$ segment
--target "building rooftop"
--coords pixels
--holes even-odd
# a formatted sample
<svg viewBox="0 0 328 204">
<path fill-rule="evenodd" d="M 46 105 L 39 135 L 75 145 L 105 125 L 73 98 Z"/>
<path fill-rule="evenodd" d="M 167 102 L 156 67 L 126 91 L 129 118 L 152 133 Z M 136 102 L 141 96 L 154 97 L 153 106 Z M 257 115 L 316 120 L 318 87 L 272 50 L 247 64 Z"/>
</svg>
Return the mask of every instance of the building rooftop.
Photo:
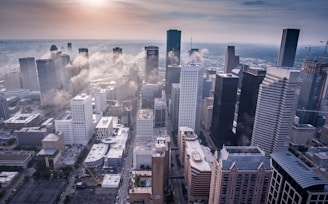
<svg viewBox="0 0 328 204">
<path fill-rule="evenodd" d="M 44 127 L 26 127 L 22 128 L 20 130 L 16 130 L 14 131 L 15 133 L 24 132 L 47 132 L 47 129 Z"/>
<path fill-rule="evenodd" d="M 105 173 L 104 178 L 102 182 L 102 187 L 105 188 L 118 188 L 120 183 L 121 177 L 121 175 L 119 174 L 106 174 Z"/>
<path fill-rule="evenodd" d="M 56 148 L 44 148 L 46 149 L 41 149 L 37 154 L 37 156 L 52 156 L 56 155 L 57 151 L 58 152 Z"/>
<path fill-rule="evenodd" d="M 6 123 L 26 123 L 30 122 L 35 119 L 39 117 L 41 115 L 38 113 L 34 113 L 36 114 L 18 114 L 4 121 Z"/>
<path fill-rule="evenodd" d="M 112 123 L 113 120 L 112 117 L 101 117 L 101 118 L 98 123 L 96 127 L 98 129 L 109 128 Z"/>
<path fill-rule="evenodd" d="M 67 111 L 62 115 L 56 120 L 72 120 L 72 118 L 71 111 Z"/>
<path fill-rule="evenodd" d="M 156 137 L 150 136 L 138 136 L 135 138 L 134 151 L 142 151 L 149 152 L 150 156 L 152 153 L 152 151 L 155 146 L 154 146 L 156 141 Z"/>
<path fill-rule="evenodd" d="M 4 151 L 0 151 L 0 160 L 1 162 L 6 161 L 18 161 L 16 160 L 23 161 L 28 160 L 30 157 L 34 155 L 34 151 L 6 151 L 2 150 Z"/>
<path fill-rule="evenodd" d="M 137 113 L 137 119 L 142 120 L 153 120 L 153 110 L 151 109 L 139 109 Z"/>
<path fill-rule="evenodd" d="M 201 171 L 211 171 L 211 167 L 209 162 L 207 161 L 204 153 L 198 140 L 194 140 L 196 141 L 186 141 L 185 146 L 186 144 L 186 155 L 187 153 L 190 157 L 189 161 L 192 168 L 197 169 Z"/>
<path fill-rule="evenodd" d="M 224 146 L 221 150 L 220 152 L 217 152 L 218 156 L 217 158 L 223 170 L 230 170 L 230 169 L 233 165 L 237 165 L 238 170 L 257 170 L 262 164 L 267 170 L 271 169 L 271 164 L 269 159 L 265 157 L 265 153 L 257 147 L 253 146 Z"/>
<path fill-rule="evenodd" d="M 60 139 L 56 134 L 52 133 L 49 134 L 42 139 L 43 143 L 45 141 L 50 142 L 48 141 L 52 142 L 55 142 L 59 140 Z"/>
<path fill-rule="evenodd" d="M 303 189 L 313 186 L 320 185 L 328 185 L 328 181 L 324 180 L 316 173 L 303 162 L 298 158 L 296 157 L 291 153 L 287 151 L 282 151 L 284 152 L 276 152 L 271 154 L 271 158 L 280 165 L 283 170 L 291 176 L 293 180 L 299 184 Z"/>
<path fill-rule="evenodd" d="M 101 144 L 94 144 L 91 149 L 85 160 L 86 164 L 88 162 L 92 162 L 97 161 L 104 157 L 108 150 L 109 146 L 110 145 L 99 143 Z"/>
</svg>

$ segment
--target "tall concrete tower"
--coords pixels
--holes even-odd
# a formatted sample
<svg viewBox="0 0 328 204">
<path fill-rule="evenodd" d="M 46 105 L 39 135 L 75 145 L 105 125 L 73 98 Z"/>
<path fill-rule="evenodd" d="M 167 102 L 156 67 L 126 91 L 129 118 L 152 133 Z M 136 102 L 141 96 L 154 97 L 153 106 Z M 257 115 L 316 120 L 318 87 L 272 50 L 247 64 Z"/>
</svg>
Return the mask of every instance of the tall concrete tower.
<svg viewBox="0 0 328 204">
<path fill-rule="evenodd" d="M 36 67 L 35 60 L 33 57 L 29 57 L 27 58 L 19 58 L 19 60 L 21 75 L 22 87 L 25 89 L 29 89 L 32 91 L 39 91 L 39 89 L 37 77 L 37 72 Z"/>
<path fill-rule="evenodd" d="M 38 77 L 39 84 L 40 90 L 40 94 L 41 104 L 42 106 L 47 105 L 52 105 L 54 104 L 54 100 L 56 93 L 57 85 L 57 81 L 55 65 L 54 61 L 51 59 L 39 59 L 41 60 L 36 60 Z"/>
<path fill-rule="evenodd" d="M 266 75 L 260 86 L 256 110 L 255 119 L 251 143 L 252 146 L 258 146 L 263 150 L 264 150 L 267 156 L 274 152 L 286 150 L 288 149 L 288 135 L 290 134 L 295 114 L 299 91 L 300 82 L 299 81 L 299 70 L 290 70 L 277 67 L 268 67 Z"/>
<path fill-rule="evenodd" d="M 284 29 L 283 31 L 280 49 L 278 59 L 277 66 L 289 67 L 293 67 L 294 65 L 295 57 L 297 46 L 300 29 Z"/>
<path fill-rule="evenodd" d="M 148 46 L 146 47 L 145 48 L 146 53 L 145 72 L 145 79 L 146 83 L 150 83 L 153 84 L 158 82 L 158 75 L 159 57 L 159 48 L 156 46 Z"/>
<path fill-rule="evenodd" d="M 200 64 L 190 64 L 182 66 L 180 78 L 180 87 L 179 110 L 179 116 L 178 127 L 183 126 L 191 128 L 197 133 L 199 132 L 200 122 L 201 104 L 202 94 L 202 90 L 204 66 Z"/>
<path fill-rule="evenodd" d="M 235 46 L 228 46 L 226 50 L 225 57 L 224 73 L 231 73 L 232 69 L 234 69 L 239 63 L 239 56 L 236 56 L 235 53 Z"/>
</svg>

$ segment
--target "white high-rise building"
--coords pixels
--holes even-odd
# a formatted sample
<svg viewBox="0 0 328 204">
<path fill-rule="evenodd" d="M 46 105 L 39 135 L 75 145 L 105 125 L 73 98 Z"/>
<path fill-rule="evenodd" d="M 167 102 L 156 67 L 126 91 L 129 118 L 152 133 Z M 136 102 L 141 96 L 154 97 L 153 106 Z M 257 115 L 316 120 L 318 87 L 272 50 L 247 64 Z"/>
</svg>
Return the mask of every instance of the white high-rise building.
<svg viewBox="0 0 328 204">
<path fill-rule="evenodd" d="M 70 102 L 71 106 L 72 118 L 72 125 L 73 129 L 74 141 L 75 144 L 79 144 L 86 145 L 91 138 L 91 137 L 93 133 L 93 114 L 91 96 L 85 94 L 81 94 L 73 98 Z"/>
<path fill-rule="evenodd" d="M 94 93 L 95 103 L 95 112 L 99 114 L 103 114 L 104 110 L 105 111 L 107 107 L 107 95 L 105 90 L 104 89 L 100 89 L 98 90 Z"/>
<path fill-rule="evenodd" d="M 201 107 L 202 91 L 204 66 L 200 64 L 190 64 L 182 66 L 180 77 L 180 87 L 179 110 L 179 114 L 178 127 L 183 126 L 188 127 L 194 129 L 197 134 L 199 132 Z"/>
<path fill-rule="evenodd" d="M 299 91 L 299 70 L 289 70 L 285 68 L 269 67 L 266 74 L 265 78 L 260 86 L 256 110 L 255 119 L 251 144 L 253 146 L 258 146 L 263 150 L 267 156 L 274 152 L 286 150 L 288 149 L 288 137 L 291 132 L 295 114 Z"/>
<path fill-rule="evenodd" d="M 64 141 L 65 145 L 70 145 L 74 144 L 74 140 L 73 131 L 72 121 L 71 112 L 66 112 L 63 116 L 56 120 L 55 121 L 55 128 L 56 132 L 62 132 L 64 136 Z"/>
<path fill-rule="evenodd" d="M 139 109 L 137 113 L 136 124 L 136 135 L 139 136 L 151 136 L 151 137 L 155 134 L 153 133 L 154 123 L 154 117 L 153 110 L 151 109 Z"/>
</svg>

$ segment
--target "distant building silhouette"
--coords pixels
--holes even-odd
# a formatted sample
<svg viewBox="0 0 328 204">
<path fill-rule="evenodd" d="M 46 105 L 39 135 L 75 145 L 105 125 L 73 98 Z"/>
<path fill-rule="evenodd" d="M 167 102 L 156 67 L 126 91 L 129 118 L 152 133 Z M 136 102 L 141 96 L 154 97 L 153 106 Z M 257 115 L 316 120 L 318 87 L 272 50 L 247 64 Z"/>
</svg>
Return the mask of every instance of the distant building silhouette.
<svg viewBox="0 0 328 204">
<path fill-rule="evenodd" d="M 114 47 L 116 48 L 113 48 L 113 64 L 116 68 L 121 69 L 123 69 L 123 60 L 121 58 L 123 54 L 122 48 L 118 47 Z"/>
<path fill-rule="evenodd" d="M 40 90 L 38 85 L 37 72 L 35 60 L 33 57 L 30 57 L 26 58 L 19 58 L 19 61 L 21 74 L 22 88 L 24 89 L 28 89 L 32 91 L 38 91 Z"/>
<path fill-rule="evenodd" d="M 312 60 L 306 60 L 303 64 L 302 70 L 301 75 L 302 73 L 302 79 L 301 90 L 299 99 L 298 104 L 298 109 L 304 109 L 304 111 L 297 111 L 296 115 L 300 117 L 300 124 L 310 124 L 316 127 L 318 112 L 314 112 L 320 110 L 320 104 L 323 97 L 323 92 L 327 77 L 328 64 L 322 64 L 316 61 Z M 313 112 L 308 112 L 312 110 Z"/>
<path fill-rule="evenodd" d="M 203 80 L 204 66 L 200 64 L 190 64 L 182 66 L 180 78 L 180 87 L 179 110 L 179 118 L 178 127 L 183 126 L 188 127 L 193 129 L 196 133 L 199 132 L 200 122 L 201 110 L 202 88 Z"/>
<path fill-rule="evenodd" d="M 222 148 L 224 144 L 230 145 L 234 145 L 236 143 L 235 139 L 232 134 L 232 129 L 235 109 L 236 97 L 237 95 L 238 77 L 231 74 L 217 74 L 216 79 L 214 97 L 213 109 L 211 131 L 211 137 L 213 141 L 218 148 Z"/>
<path fill-rule="evenodd" d="M 288 149 L 288 139 L 287 137 L 291 132 L 296 110 L 296 102 L 298 98 L 297 91 L 299 87 L 299 71 L 295 70 L 289 70 L 277 67 L 268 67 L 265 78 L 260 86 L 257 103 L 254 126 L 252 136 L 251 145 L 258 146 L 263 150 L 264 150 L 267 156 L 274 152 L 286 150 Z"/>
<path fill-rule="evenodd" d="M 38 59 L 40 60 L 36 60 L 37 67 L 38 79 L 40 90 L 40 95 L 41 105 L 43 106 L 48 105 L 52 105 L 55 103 L 54 100 L 56 94 L 57 82 L 56 72 L 55 65 L 54 61 L 51 59 Z"/>
<path fill-rule="evenodd" d="M 151 84 L 157 83 L 159 79 L 158 78 L 159 59 L 159 48 L 156 46 L 149 46 L 145 47 L 146 54 L 145 71 L 145 79 L 146 83 L 153 83 Z"/>
<path fill-rule="evenodd" d="M 10 72 L 5 74 L 5 83 L 6 91 L 18 89 L 21 89 L 22 87 L 21 80 L 21 76 L 20 72 L 16 71 L 12 71 Z"/>
<path fill-rule="evenodd" d="M 280 49 L 278 59 L 277 66 L 289 67 L 293 67 L 294 65 L 295 58 L 298 40 L 300 30 L 298 29 L 284 29 L 283 31 Z"/>
<path fill-rule="evenodd" d="M 266 73 L 265 69 L 250 68 L 246 71 L 244 71 L 243 76 L 241 91 L 239 101 L 238 117 L 237 124 L 237 133 L 236 133 L 238 141 L 237 144 L 242 146 L 246 146 L 250 144 L 252 133 L 255 116 L 257 101 L 258 97 L 259 87 L 262 82 L 264 78 Z"/>
<path fill-rule="evenodd" d="M 228 46 L 226 50 L 225 56 L 224 73 L 231 73 L 232 69 L 234 69 L 239 63 L 239 56 L 236 56 L 235 53 L 235 46 Z"/>
<path fill-rule="evenodd" d="M 5 120 L 10 118 L 10 114 L 9 107 L 7 100 L 1 93 L 0 96 L 0 119 L 1 119 Z"/>
</svg>

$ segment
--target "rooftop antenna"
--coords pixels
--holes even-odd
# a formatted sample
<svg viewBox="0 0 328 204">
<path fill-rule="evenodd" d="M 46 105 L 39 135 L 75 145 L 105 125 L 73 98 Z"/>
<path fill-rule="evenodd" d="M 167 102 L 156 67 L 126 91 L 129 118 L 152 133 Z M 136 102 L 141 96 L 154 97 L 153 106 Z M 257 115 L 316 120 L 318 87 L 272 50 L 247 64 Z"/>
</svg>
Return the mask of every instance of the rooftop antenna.
<svg viewBox="0 0 328 204">
<path fill-rule="evenodd" d="M 328 44 L 328 40 L 326 41 L 319 41 L 322 43 L 326 42 L 324 53 L 322 58 L 322 62 L 320 63 L 325 64 L 326 63 L 327 49 Z"/>
<path fill-rule="evenodd" d="M 191 39 L 190 50 L 192 50 L 192 31 L 191 34 Z"/>
</svg>

